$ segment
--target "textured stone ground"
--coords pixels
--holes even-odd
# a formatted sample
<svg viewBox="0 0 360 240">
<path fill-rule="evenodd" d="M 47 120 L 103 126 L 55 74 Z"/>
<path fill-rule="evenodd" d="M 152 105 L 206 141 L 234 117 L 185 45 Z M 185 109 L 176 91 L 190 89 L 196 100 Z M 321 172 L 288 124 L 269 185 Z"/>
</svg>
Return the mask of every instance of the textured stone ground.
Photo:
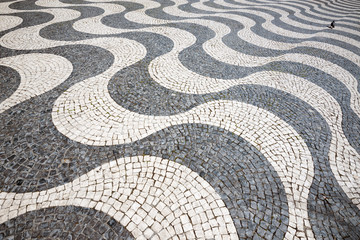
<svg viewBox="0 0 360 240">
<path fill-rule="evenodd" d="M 39 0 L 13 1 L 1 0 L 0 8 L 0 239 L 315 239 L 360 239 L 360 2 L 355 0 L 258 0 L 188 0 L 136 0 L 128 1 L 106 0 Z M 328 27 L 335 19 L 335 28 Z"/>
</svg>

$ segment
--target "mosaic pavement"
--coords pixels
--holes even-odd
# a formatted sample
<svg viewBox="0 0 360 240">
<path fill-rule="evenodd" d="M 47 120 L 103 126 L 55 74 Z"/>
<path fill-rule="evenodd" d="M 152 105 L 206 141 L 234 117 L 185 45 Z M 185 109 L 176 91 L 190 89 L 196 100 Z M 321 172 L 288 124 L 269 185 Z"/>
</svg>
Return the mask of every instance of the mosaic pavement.
<svg viewBox="0 0 360 240">
<path fill-rule="evenodd" d="M 128 1 L 106 0 L 38 0 L 16 1 L 0 0 L 0 239 L 293 239 L 360 239 L 360 2 L 356 0 L 173 0 L 134 0 Z"/>
</svg>

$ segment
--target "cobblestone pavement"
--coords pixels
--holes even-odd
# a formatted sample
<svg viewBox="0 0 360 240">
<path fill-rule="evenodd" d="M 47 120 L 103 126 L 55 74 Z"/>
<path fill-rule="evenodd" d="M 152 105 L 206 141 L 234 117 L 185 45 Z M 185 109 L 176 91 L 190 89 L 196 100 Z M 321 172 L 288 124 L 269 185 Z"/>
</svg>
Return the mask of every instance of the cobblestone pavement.
<svg viewBox="0 0 360 240">
<path fill-rule="evenodd" d="M 0 239 L 360 239 L 360 2 L 356 0 L 147 0 L 34 0 L 18 1 L 0 0 Z"/>
</svg>

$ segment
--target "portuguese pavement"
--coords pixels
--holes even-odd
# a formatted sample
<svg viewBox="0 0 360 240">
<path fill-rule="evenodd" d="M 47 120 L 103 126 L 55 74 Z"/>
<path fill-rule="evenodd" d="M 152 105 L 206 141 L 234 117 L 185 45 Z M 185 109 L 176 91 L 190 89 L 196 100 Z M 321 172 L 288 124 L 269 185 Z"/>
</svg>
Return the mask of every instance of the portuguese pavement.
<svg viewBox="0 0 360 240">
<path fill-rule="evenodd" d="M 27 0 L 14 1 L 0 0 L 0 239 L 360 239 L 360 2 L 356 0 Z"/>
</svg>

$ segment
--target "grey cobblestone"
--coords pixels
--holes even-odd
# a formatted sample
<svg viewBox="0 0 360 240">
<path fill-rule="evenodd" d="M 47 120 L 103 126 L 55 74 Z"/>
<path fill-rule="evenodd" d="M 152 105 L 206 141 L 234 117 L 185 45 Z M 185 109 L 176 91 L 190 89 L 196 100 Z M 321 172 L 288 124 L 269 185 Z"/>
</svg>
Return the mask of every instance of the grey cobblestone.
<svg viewBox="0 0 360 240">
<path fill-rule="evenodd" d="M 127 240 L 134 239 L 132 235 L 119 223 L 105 214 L 92 209 L 78 207 L 68 206 L 66 207 L 56 207 L 44 209 L 42 210 L 29 212 L 14 219 L 8 221 L 0 225 L 0 238 L 5 239 L 87 239 L 91 238 L 96 239 L 116 239 Z"/>
<path fill-rule="evenodd" d="M 280 2 L 262 1 L 150 1 L 114 2 L 110 0 L 60 1 L 37 0 L 33 1 L 1 1 L 0 6 L 0 120 L 0 231 L 0 239 L 22 238 L 123 239 L 245 239 L 270 239 L 317 238 L 358 239 L 360 219 L 359 167 L 360 161 L 360 83 L 359 32 L 357 10 L 360 6 L 356 1 L 325 2 L 305 1 Z M 337 21 L 334 30 L 325 27 L 333 20 Z"/>
</svg>

